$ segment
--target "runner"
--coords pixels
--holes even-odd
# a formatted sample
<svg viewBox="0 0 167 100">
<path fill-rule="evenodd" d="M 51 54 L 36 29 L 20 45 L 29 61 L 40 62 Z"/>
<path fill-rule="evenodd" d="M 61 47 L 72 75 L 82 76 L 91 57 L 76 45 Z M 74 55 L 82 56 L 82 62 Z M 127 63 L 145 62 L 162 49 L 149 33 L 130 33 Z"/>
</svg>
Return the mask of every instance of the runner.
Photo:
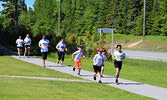
<svg viewBox="0 0 167 100">
<path fill-rule="evenodd" d="M 47 67 L 45 65 L 45 61 L 47 58 L 48 50 L 49 44 L 49 40 L 45 38 L 47 37 L 44 35 L 41 40 L 40 40 L 38 45 L 41 49 L 42 56 L 43 58 L 43 67 Z"/>
<path fill-rule="evenodd" d="M 62 40 L 57 44 L 56 48 L 58 51 L 58 56 L 57 63 L 58 65 L 60 58 L 61 60 L 61 65 L 63 65 L 63 63 L 65 55 L 65 51 L 67 51 L 66 45 L 64 43 L 64 39 L 60 39 Z"/>
<path fill-rule="evenodd" d="M 106 51 L 103 47 L 102 54 L 104 61 L 101 68 L 101 77 L 103 77 L 104 68 L 104 64 L 106 60 L 107 61 L 106 55 Z"/>
<path fill-rule="evenodd" d="M 74 65 L 73 70 L 74 72 L 76 67 L 78 70 L 78 75 L 80 75 L 81 67 L 81 55 L 84 59 L 85 55 L 84 57 L 82 50 L 82 46 L 80 45 L 78 48 L 79 50 L 73 53 L 72 56 L 72 62 L 73 60 L 74 55 L 76 55 L 75 58 L 75 67 Z"/>
<path fill-rule="evenodd" d="M 19 37 L 16 41 L 18 53 L 19 58 L 21 58 L 21 54 L 24 42 L 23 39 L 22 40 L 20 35 Z"/>
<path fill-rule="evenodd" d="M 104 60 L 102 54 L 102 49 L 99 49 L 98 52 L 99 53 L 95 55 L 93 59 L 94 64 L 93 65 L 94 70 L 95 74 L 94 72 L 94 77 L 93 77 L 95 81 L 96 79 L 96 75 L 98 70 L 99 76 L 98 75 L 99 81 L 99 83 L 102 83 L 101 78 L 101 67 L 103 63 Z"/>
<path fill-rule="evenodd" d="M 121 52 L 122 46 L 121 45 L 117 45 L 116 48 L 117 50 L 114 52 L 113 57 L 115 67 L 116 71 L 116 80 L 115 81 L 118 86 L 119 82 L 118 84 L 118 79 L 122 66 L 122 58 L 123 60 L 126 56 L 126 55 L 122 50 Z"/>
<path fill-rule="evenodd" d="M 24 56 L 26 56 L 27 50 L 28 52 L 28 58 L 30 54 L 31 39 L 29 36 L 29 34 L 27 34 L 25 40 L 24 38 L 25 48 Z"/>
</svg>

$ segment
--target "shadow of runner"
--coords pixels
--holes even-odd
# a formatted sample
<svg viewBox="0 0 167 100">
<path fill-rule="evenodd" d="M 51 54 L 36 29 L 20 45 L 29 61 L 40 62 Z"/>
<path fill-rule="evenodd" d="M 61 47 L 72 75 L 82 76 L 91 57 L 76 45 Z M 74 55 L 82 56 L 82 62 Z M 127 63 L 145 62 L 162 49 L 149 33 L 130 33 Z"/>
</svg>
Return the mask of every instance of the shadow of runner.
<svg viewBox="0 0 167 100">
<path fill-rule="evenodd" d="M 119 83 L 119 85 L 145 85 L 142 83 Z"/>
</svg>

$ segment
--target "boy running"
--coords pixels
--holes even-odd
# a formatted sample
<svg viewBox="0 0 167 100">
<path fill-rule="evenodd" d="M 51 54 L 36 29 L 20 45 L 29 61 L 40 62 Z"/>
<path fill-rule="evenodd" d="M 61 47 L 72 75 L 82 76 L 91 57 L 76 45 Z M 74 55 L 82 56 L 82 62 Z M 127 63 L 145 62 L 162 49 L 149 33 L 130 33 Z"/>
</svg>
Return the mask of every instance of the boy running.
<svg viewBox="0 0 167 100">
<path fill-rule="evenodd" d="M 107 62 L 106 54 L 106 50 L 103 48 L 102 54 L 104 61 L 101 68 L 101 77 L 103 77 L 104 68 L 104 64 L 106 60 Z"/>
<path fill-rule="evenodd" d="M 98 70 L 99 76 L 98 75 L 99 79 L 99 83 L 102 83 L 101 78 L 101 67 L 103 63 L 104 60 L 102 54 L 102 49 L 99 49 L 98 52 L 99 53 L 95 55 L 93 59 L 94 64 L 93 65 L 94 70 L 95 74 L 94 72 L 94 77 L 93 77 L 95 81 L 96 79 L 96 75 Z"/>
<path fill-rule="evenodd" d="M 41 40 L 40 40 L 38 45 L 41 49 L 42 56 L 43 58 L 43 67 L 47 67 L 45 65 L 45 61 L 47 58 L 48 50 L 49 44 L 49 40 L 45 38 L 47 37 L 44 35 Z"/>
<path fill-rule="evenodd" d="M 74 72 L 76 67 L 78 70 L 78 75 L 80 75 L 81 67 L 81 55 L 84 59 L 85 55 L 84 57 L 82 50 L 82 46 L 80 45 L 78 48 L 79 50 L 73 53 L 72 56 L 72 62 L 73 60 L 74 55 L 76 55 L 75 58 L 75 67 L 74 65 L 73 70 Z"/>
<path fill-rule="evenodd" d="M 30 54 L 30 51 L 31 39 L 29 36 L 29 34 L 27 34 L 25 40 L 24 38 L 25 48 L 24 56 L 26 56 L 27 50 L 28 52 L 28 58 Z"/>
<path fill-rule="evenodd" d="M 24 42 L 23 39 L 22 40 L 20 35 L 19 37 L 16 41 L 18 53 L 19 58 L 21 58 L 21 54 Z"/>
<path fill-rule="evenodd" d="M 122 46 L 121 45 L 117 45 L 116 48 L 117 50 L 114 52 L 113 57 L 114 63 L 116 71 L 116 80 L 115 81 L 118 86 L 118 79 L 122 66 L 122 58 L 123 60 L 126 56 L 124 52 L 122 51 L 121 50 Z"/>
</svg>

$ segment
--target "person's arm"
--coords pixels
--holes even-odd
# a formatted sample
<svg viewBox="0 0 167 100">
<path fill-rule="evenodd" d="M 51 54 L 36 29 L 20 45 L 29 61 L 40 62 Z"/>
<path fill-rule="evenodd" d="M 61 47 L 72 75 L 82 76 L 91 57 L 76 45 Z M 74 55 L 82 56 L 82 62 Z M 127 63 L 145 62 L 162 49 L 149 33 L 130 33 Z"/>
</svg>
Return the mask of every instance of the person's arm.
<svg viewBox="0 0 167 100">
<path fill-rule="evenodd" d="M 39 41 L 38 45 L 41 49 L 42 48 L 41 43 Z"/>
<path fill-rule="evenodd" d="M 75 54 L 73 52 L 72 56 L 72 60 L 71 58 L 72 62 Z"/>
<path fill-rule="evenodd" d="M 93 59 L 94 65 L 97 65 L 96 60 L 96 54 L 95 57 Z"/>
<path fill-rule="evenodd" d="M 126 56 L 124 52 L 120 58 L 122 59 L 125 59 Z"/>
<path fill-rule="evenodd" d="M 59 42 L 56 46 L 56 49 L 59 50 Z"/>
<path fill-rule="evenodd" d="M 16 44 L 18 44 L 17 40 L 16 39 Z"/>
<path fill-rule="evenodd" d="M 114 53 L 112 57 L 114 61 L 115 59 L 116 61 L 115 55 Z"/>
</svg>

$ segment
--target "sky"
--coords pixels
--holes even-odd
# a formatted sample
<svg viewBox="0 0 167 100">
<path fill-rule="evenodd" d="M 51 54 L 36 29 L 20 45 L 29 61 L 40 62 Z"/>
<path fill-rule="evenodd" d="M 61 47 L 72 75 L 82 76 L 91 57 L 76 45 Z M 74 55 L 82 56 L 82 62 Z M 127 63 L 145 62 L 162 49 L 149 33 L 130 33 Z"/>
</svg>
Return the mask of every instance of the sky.
<svg viewBox="0 0 167 100">
<path fill-rule="evenodd" d="M 33 5 L 35 1 L 36 0 L 25 0 L 25 2 L 27 6 L 27 8 L 32 7 L 33 9 Z M 0 11 L 3 10 L 2 3 L 4 2 L 0 1 Z"/>
</svg>

